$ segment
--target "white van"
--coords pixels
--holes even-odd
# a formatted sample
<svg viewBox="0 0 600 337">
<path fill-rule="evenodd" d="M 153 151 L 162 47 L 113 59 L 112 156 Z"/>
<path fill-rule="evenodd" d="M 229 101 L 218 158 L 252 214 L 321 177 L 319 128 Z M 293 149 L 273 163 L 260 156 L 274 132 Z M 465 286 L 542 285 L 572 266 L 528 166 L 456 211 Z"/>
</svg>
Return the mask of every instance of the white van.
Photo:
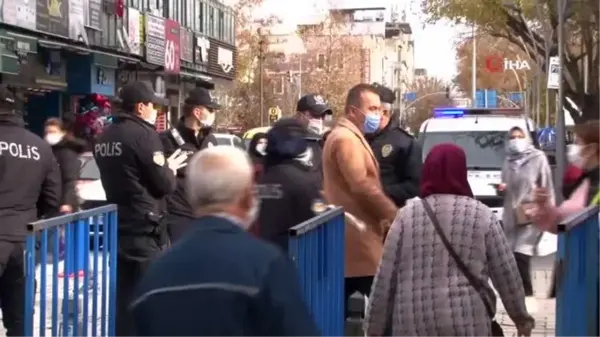
<svg viewBox="0 0 600 337">
<path fill-rule="evenodd" d="M 525 117 L 522 109 L 491 109 L 469 108 L 445 108 L 441 109 L 434 109 L 433 117 L 422 123 L 418 138 L 422 148 L 423 161 L 433 146 L 443 143 L 453 143 L 461 147 L 466 152 L 468 173 L 468 180 L 475 197 L 490 207 L 501 219 L 503 198 L 497 194 L 495 185 L 501 182 L 501 171 L 506 155 L 505 151 L 508 138 L 508 131 L 513 127 L 517 126 L 527 131 L 535 138 L 535 125 L 534 121 Z"/>
</svg>

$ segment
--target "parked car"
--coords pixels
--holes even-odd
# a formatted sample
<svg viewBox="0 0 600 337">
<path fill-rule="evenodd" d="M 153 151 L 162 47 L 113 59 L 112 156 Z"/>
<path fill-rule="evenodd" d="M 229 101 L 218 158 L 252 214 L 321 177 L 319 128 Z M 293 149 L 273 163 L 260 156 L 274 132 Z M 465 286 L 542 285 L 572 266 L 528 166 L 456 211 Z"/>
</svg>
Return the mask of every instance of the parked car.
<svg viewBox="0 0 600 337">
<path fill-rule="evenodd" d="M 76 188 L 78 196 L 80 199 L 80 207 L 83 209 L 88 209 L 101 206 L 106 204 L 106 196 L 101 182 L 99 169 L 91 152 L 87 152 L 79 156 L 80 163 L 81 161 L 80 176 Z"/>
<path fill-rule="evenodd" d="M 217 140 L 218 145 L 225 145 L 234 146 L 245 150 L 245 147 L 243 142 L 240 137 L 236 136 L 236 135 L 220 133 L 215 133 L 214 135 Z"/>
</svg>

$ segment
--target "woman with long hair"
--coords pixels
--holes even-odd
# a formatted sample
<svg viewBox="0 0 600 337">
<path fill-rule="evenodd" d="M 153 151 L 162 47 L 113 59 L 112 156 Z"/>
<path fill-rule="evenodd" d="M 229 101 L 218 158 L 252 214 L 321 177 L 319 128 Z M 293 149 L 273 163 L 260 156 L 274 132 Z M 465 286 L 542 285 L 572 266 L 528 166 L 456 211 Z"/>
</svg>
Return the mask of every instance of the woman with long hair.
<svg viewBox="0 0 600 337">
<path fill-rule="evenodd" d="M 553 179 L 548 160 L 544 152 L 535 148 L 527 132 L 519 127 L 514 127 L 508 132 L 509 140 L 507 148 L 507 155 L 502 172 L 502 183 L 500 187 L 504 193 L 503 214 L 502 218 L 505 232 L 509 243 L 513 250 L 525 292 L 527 305 L 530 312 L 536 311 L 536 303 L 531 274 L 531 257 L 539 255 L 548 255 L 556 250 L 556 237 L 550 233 L 546 234 L 532 225 L 532 219 L 526 214 L 533 205 L 533 193 L 536 187 L 543 187 L 553 190 Z M 547 247 L 553 247 L 550 249 L 541 249 Z"/>
<path fill-rule="evenodd" d="M 372 287 L 365 324 L 367 336 L 485 336 L 498 335 L 500 326 L 492 320 L 496 309 L 496 297 L 488 282 L 490 277 L 499 294 L 508 314 L 515 324 L 519 335 L 529 335 L 534 325 L 534 319 L 526 312 L 524 291 L 513 254 L 498 220 L 489 208 L 474 198 L 467 179 L 466 155 L 460 147 L 450 143 L 434 146 L 425 160 L 420 187 L 420 199 L 410 199 L 398 213 L 386 238 L 383 255 Z"/>
<path fill-rule="evenodd" d="M 267 139 L 267 134 L 260 132 L 254 135 L 249 143 L 247 151 L 251 159 L 254 166 L 255 172 L 256 179 L 263 169 L 263 160 L 266 155 Z"/>
<path fill-rule="evenodd" d="M 75 211 L 79 208 L 79 201 L 76 192 L 76 184 L 79 177 L 81 164 L 78 158 L 85 148 L 85 144 L 74 137 L 70 129 L 68 122 L 57 118 L 49 118 L 45 124 L 45 139 L 51 146 L 54 154 L 60 167 L 62 182 L 62 201 L 60 209 L 60 213 L 71 213 Z"/>
</svg>

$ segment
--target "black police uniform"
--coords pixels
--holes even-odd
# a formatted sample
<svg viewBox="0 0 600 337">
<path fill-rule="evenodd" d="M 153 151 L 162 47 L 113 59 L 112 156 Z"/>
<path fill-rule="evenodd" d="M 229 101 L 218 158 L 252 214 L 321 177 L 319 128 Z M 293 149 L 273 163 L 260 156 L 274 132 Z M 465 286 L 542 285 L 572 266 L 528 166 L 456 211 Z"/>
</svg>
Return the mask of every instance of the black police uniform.
<svg viewBox="0 0 600 337">
<path fill-rule="evenodd" d="M 298 99 L 296 111 L 301 112 L 308 111 L 313 118 L 323 118 L 327 115 L 332 115 L 332 110 L 323 98 L 323 97 L 317 94 L 308 94 Z M 308 142 L 308 146 L 312 151 L 312 157 L 313 169 L 322 173 L 322 135 L 309 128 L 308 127 L 305 138 Z"/>
<path fill-rule="evenodd" d="M 315 211 L 322 211 L 325 205 L 321 196 L 321 172 L 316 170 L 308 163 L 285 153 L 289 149 L 299 146 L 297 152 L 306 150 L 308 145 L 305 139 L 305 130 L 302 124 L 295 119 L 287 118 L 277 122 L 267 134 L 267 154 L 264 160 L 264 169 L 257 182 L 257 191 L 261 201 L 261 207 L 258 219 L 259 236 L 287 251 L 288 247 L 288 229 L 315 216 Z M 295 145 L 300 144 L 297 140 L 304 141 L 303 145 Z"/>
<path fill-rule="evenodd" d="M 183 117 L 177 126 L 160 134 L 161 140 L 164 148 L 165 154 L 168 157 L 178 149 L 188 153 L 189 157 L 198 151 L 205 148 L 218 145 L 216 137 L 213 135 L 211 127 L 206 127 L 202 129 L 197 133 L 193 130 L 185 126 Z M 177 173 L 177 186 L 174 192 L 167 197 L 167 207 L 168 213 L 167 218 L 169 235 L 171 243 L 173 243 L 181 238 L 188 230 L 194 215 L 187 199 L 185 187 L 185 178 L 186 168 L 180 168 Z M 214 102 L 208 90 L 199 87 L 191 91 L 184 103 L 194 106 L 203 106 L 209 109 L 217 109 L 221 107 L 215 102 Z"/>
<path fill-rule="evenodd" d="M 121 112 L 115 114 L 113 122 L 97 139 L 94 145 L 94 154 L 100 173 L 103 187 L 106 194 L 107 201 L 118 205 L 119 235 L 116 326 L 118 335 L 135 335 L 128 314 L 128 306 L 133 289 L 153 259 L 160 253 L 167 242 L 166 225 L 164 219 L 165 205 L 164 198 L 175 190 L 175 177 L 165 159 L 163 147 L 158 134 L 153 125 L 130 113 Z M 126 85 L 122 88 L 120 96 L 125 105 L 150 102 L 157 104 L 166 104 L 164 100 L 156 96 L 150 85 L 143 82 L 135 82 Z"/>
<path fill-rule="evenodd" d="M 414 138 L 400 127 L 399 119 L 392 117 L 387 125 L 381 130 L 376 133 L 366 136 L 380 167 L 380 177 L 383 189 L 385 193 L 398 207 L 402 207 L 407 200 L 418 196 L 422 165 L 422 157 L 420 147 Z M 394 96 L 393 91 L 384 87 L 379 87 L 381 99 L 383 103 L 393 104 Z"/>
<path fill-rule="evenodd" d="M 0 304 L 7 336 L 21 336 L 25 335 L 24 318 L 25 281 L 23 257 L 27 233 L 26 224 L 37 220 L 40 215 L 52 216 L 57 214 L 60 205 L 61 191 L 60 171 L 50 146 L 38 136 L 25 129 L 23 120 L 20 116 L 8 111 L 15 98 L 8 93 L 0 93 L 1 107 L 3 111 L 0 115 L 0 165 L 2 173 L 0 177 L 0 263 Z"/>
</svg>

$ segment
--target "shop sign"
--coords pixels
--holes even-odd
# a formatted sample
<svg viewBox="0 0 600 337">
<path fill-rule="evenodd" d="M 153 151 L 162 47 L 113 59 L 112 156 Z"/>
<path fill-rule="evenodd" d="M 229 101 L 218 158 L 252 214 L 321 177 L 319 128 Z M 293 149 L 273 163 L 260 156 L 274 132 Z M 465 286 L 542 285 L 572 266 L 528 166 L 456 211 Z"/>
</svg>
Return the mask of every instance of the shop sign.
<svg viewBox="0 0 600 337">
<path fill-rule="evenodd" d="M 132 54 L 143 56 L 142 43 L 142 33 L 140 25 L 140 13 L 137 9 L 131 8 L 127 8 L 127 34 L 126 38 L 129 49 Z"/>
<path fill-rule="evenodd" d="M 37 41 L 35 38 L 31 38 L 20 35 L 15 35 L 5 31 L 0 31 L 0 73 L 11 74 L 18 74 L 22 64 L 27 63 L 28 55 L 37 53 Z"/>
<path fill-rule="evenodd" d="M 165 72 L 167 73 L 178 74 L 180 71 L 180 31 L 181 29 L 179 25 L 176 21 L 167 19 L 165 22 L 165 56 L 164 54 L 165 62 Z"/>
<path fill-rule="evenodd" d="M 69 2 L 64 0 L 37 0 L 37 14 L 36 18 L 37 22 L 36 24 L 37 30 L 43 32 L 63 37 L 69 37 L 69 20 L 68 16 L 69 10 Z"/>
<path fill-rule="evenodd" d="M 88 15 L 87 10 L 87 0 L 69 0 L 69 11 L 68 15 L 69 35 L 69 39 L 84 43 L 88 46 L 88 39 L 87 34 L 85 30 L 85 22 Z"/>
<path fill-rule="evenodd" d="M 192 32 L 182 27 L 181 26 L 180 33 L 180 57 L 182 61 L 193 63 L 194 59 L 194 52 L 193 54 L 194 46 L 193 47 L 194 40 L 194 36 Z"/>
<path fill-rule="evenodd" d="M 209 64 L 208 71 L 210 75 L 216 76 L 228 79 L 234 79 L 236 71 L 236 59 L 237 53 L 235 47 L 216 39 L 209 38 L 211 47 L 209 51 Z"/>
<path fill-rule="evenodd" d="M 146 36 L 145 40 L 146 44 L 146 61 L 151 64 L 162 66 L 165 66 L 165 22 L 164 18 L 148 14 L 146 14 L 145 30 Z"/>
<path fill-rule="evenodd" d="M 10 25 L 16 26 L 31 30 L 36 30 L 36 20 L 37 2 L 30 0 L 4 0 L 2 3 L 0 15 L 1 15 L 0 22 Z"/>
<path fill-rule="evenodd" d="M 197 64 L 207 65 L 209 62 L 209 52 L 211 48 L 211 41 L 207 37 L 200 35 L 195 35 L 194 58 L 194 63 Z"/>
</svg>

